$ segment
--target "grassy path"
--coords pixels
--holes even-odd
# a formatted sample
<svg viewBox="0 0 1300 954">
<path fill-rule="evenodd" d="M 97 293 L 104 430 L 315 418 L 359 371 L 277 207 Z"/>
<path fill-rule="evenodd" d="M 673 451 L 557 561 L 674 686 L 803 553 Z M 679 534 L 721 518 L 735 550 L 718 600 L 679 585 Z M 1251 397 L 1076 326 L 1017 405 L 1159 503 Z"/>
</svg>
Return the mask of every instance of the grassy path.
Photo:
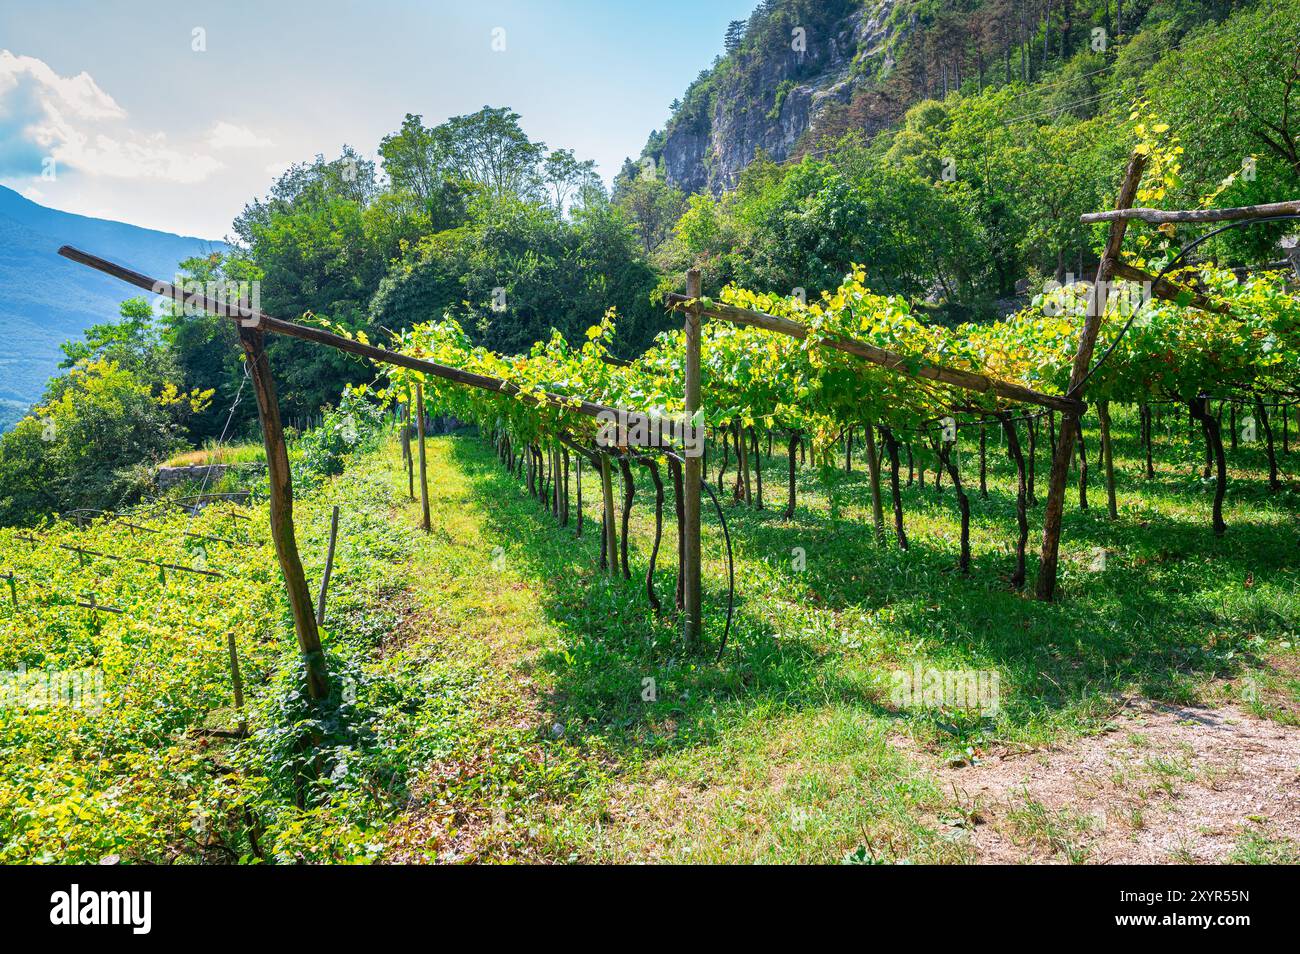
<svg viewBox="0 0 1300 954">
<path fill-rule="evenodd" d="M 580 542 L 556 524 L 475 438 L 438 438 L 429 444 L 434 533 L 420 540 L 410 567 L 411 602 L 403 635 L 388 648 L 385 665 L 417 669 L 435 684 L 442 708 L 424 724 L 444 740 L 389 838 L 390 860 L 721 861 L 980 860 L 985 842 L 997 842 L 997 856 L 1092 861 L 1089 843 L 1105 844 L 1108 861 L 1141 842 L 1152 859 L 1174 855 L 1147 836 L 1153 824 L 1179 825 L 1181 816 L 1124 804 L 1149 827 L 1119 832 L 1069 820 L 1088 810 L 1085 794 L 1036 794 L 987 776 L 991 764 L 1019 771 L 1035 753 L 1070 751 L 1129 726 L 1133 699 L 1149 698 L 1177 705 L 1237 703 L 1244 717 L 1292 725 L 1300 708 L 1295 664 L 1300 612 L 1295 493 L 1268 497 L 1251 481 L 1230 490 L 1227 539 L 1213 540 L 1192 444 L 1162 446 L 1154 482 L 1138 477 L 1137 447 L 1121 423 L 1117 443 L 1121 521 L 1106 521 L 1103 489 L 1092 485 L 1093 509 L 1067 513 L 1063 602 L 1047 607 L 1014 592 L 1006 583 L 1014 522 L 1007 467 L 991 439 L 989 500 L 971 487 L 973 574 L 956 573 L 953 492 L 913 486 L 906 493 L 910 552 L 873 544 L 864 476 L 802 471 L 797 517 L 730 507 L 740 586 L 733 646 L 724 662 L 679 652 L 673 621 L 650 614 L 640 580 L 610 580 L 596 568 L 595 483 L 587 484 L 588 533 Z M 984 719 L 959 709 L 903 709 L 891 702 L 889 673 L 916 666 L 999 672 L 1002 706 Z M 1225 815 L 1214 853 L 1202 855 L 1178 842 L 1190 858 L 1219 857 L 1248 840 L 1247 860 L 1293 850 L 1293 810 L 1251 821 Z M 708 639 L 720 636 L 725 577 L 717 528 L 706 514 Z M 1184 752 L 1187 772 L 1157 773 L 1166 784 L 1141 788 L 1140 797 L 1178 799 L 1224 778 Z M 643 573 L 649 547 L 650 505 L 642 491 L 632 514 L 634 573 Z M 1154 765 L 1177 764 L 1161 745 L 1198 747 L 1172 730 L 1155 736 Z M 963 787 L 978 782 L 1007 802 L 996 810 L 972 804 Z M 670 536 L 656 586 L 671 604 L 673 564 Z M 1284 730 L 1269 755 L 1284 764 L 1296 737 Z M 779 490 L 778 461 L 766 461 L 769 508 Z M 417 505 L 397 514 L 418 534 Z M 400 462 L 390 453 L 385 465 L 404 488 Z M 981 837 L 990 819 L 998 838 Z"/>
</svg>

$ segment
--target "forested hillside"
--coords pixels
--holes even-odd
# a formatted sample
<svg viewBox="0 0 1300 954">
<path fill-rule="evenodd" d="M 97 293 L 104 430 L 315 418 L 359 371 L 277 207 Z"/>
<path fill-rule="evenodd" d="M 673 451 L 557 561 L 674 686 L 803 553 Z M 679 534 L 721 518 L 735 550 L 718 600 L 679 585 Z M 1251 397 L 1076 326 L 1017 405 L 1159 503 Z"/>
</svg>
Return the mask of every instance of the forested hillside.
<svg viewBox="0 0 1300 954">
<path fill-rule="evenodd" d="M 639 161 L 626 163 L 616 191 L 638 195 L 639 207 L 681 209 L 694 191 L 686 217 L 662 233 L 657 259 L 667 272 L 704 257 L 707 286 L 734 280 L 764 288 L 832 288 L 851 261 L 868 265 L 873 285 L 942 303 L 955 315 L 992 316 L 1022 281 L 1086 273 L 1095 236 L 1077 217 L 1111 201 L 1114 171 L 1127 149 L 1132 107 L 1140 100 L 1181 136 L 1184 152 L 1172 202 L 1187 202 L 1217 191 L 1219 204 L 1246 204 L 1292 198 L 1300 185 L 1300 126 L 1294 106 L 1300 7 L 1286 0 L 1228 3 L 1169 0 L 1118 3 L 1059 0 L 805 2 L 769 0 L 727 33 L 726 52 L 688 87 L 663 131 L 652 133 Z M 1239 262 L 1275 258 L 1280 226 L 1255 230 L 1218 251 Z"/>
</svg>

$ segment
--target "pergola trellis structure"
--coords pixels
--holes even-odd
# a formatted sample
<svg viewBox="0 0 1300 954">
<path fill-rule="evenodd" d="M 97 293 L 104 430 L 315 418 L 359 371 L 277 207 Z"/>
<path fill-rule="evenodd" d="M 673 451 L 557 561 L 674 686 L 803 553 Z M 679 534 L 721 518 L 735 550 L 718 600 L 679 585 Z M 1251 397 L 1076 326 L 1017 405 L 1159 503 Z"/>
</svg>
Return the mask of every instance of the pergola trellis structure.
<svg viewBox="0 0 1300 954">
<path fill-rule="evenodd" d="M 564 408 L 586 416 L 623 419 L 633 433 L 662 434 L 663 423 L 652 415 L 623 411 L 578 398 L 541 392 L 525 392 L 509 381 L 470 372 L 366 344 L 310 326 L 274 318 L 238 302 L 219 301 L 194 293 L 69 246 L 62 246 L 58 254 L 154 294 L 237 321 L 240 341 L 246 355 L 255 392 L 267 459 L 270 494 L 270 524 L 273 541 L 290 602 L 298 644 L 307 669 L 308 692 L 314 700 L 328 696 L 328 679 L 314 607 L 296 545 L 293 517 L 292 479 L 275 384 L 265 349 L 265 333 L 270 332 L 320 344 L 384 364 L 395 365 L 459 384 L 538 404 Z M 687 636 L 698 635 L 700 615 L 699 548 L 699 466 L 696 460 L 693 523 L 695 530 L 693 552 L 688 539 L 687 560 L 693 556 L 694 582 L 687 574 L 686 593 L 694 596 L 694 604 L 688 603 L 684 615 Z M 698 407 L 698 367 L 697 363 L 695 400 Z M 686 472 L 689 480 L 691 458 L 687 458 Z M 688 498 L 688 527 L 692 525 Z"/>
<path fill-rule="evenodd" d="M 1083 399 L 1084 386 L 1093 370 L 1092 360 L 1106 308 L 1108 284 L 1113 278 L 1150 283 L 1152 296 L 1222 314 L 1229 310 L 1225 304 L 1124 263 L 1118 258 L 1129 221 L 1138 220 L 1153 224 L 1184 222 L 1244 222 L 1300 215 L 1300 200 L 1218 210 L 1168 211 L 1131 207 L 1147 164 L 1147 154 L 1135 151 L 1128 161 L 1114 210 L 1081 216 L 1084 223 L 1110 222 L 1110 228 L 1089 297 L 1065 395 L 1052 395 L 981 373 L 916 361 L 870 344 L 845 337 L 828 338 L 818 343 L 904 375 L 1040 406 L 1062 413 L 1062 426 L 1052 462 L 1045 512 L 1036 595 L 1047 602 L 1055 598 L 1062 514 L 1067 481 L 1079 424 L 1088 407 Z M 688 276 L 688 295 L 669 295 L 670 306 L 686 311 L 688 315 L 703 316 L 803 339 L 808 337 L 809 329 L 797 321 L 728 305 L 699 302 L 698 273 Z"/>
<path fill-rule="evenodd" d="M 1093 285 L 1089 292 L 1086 316 L 1073 362 L 1067 397 L 1082 400 L 1085 384 L 1097 367 L 1091 363 L 1107 304 L 1109 282 L 1113 277 L 1149 285 L 1151 295 L 1171 302 L 1223 314 L 1230 312 L 1227 306 L 1164 279 L 1164 272 L 1155 276 L 1121 261 L 1119 255 L 1129 222 L 1140 221 L 1150 225 L 1227 222 L 1240 224 L 1300 216 L 1300 200 L 1221 209 L 1165 210 L 1132 207 L 1147 161 L 1147 154 L 1136 151 L 1129 158 L 1114 210 L 1081 215 L 1082 224 L 1108 222 L 1110 227 Z M 1049 601 L 1055 598 L 1062 513 L 1068 475 L 1079 419 L 1077 412 L 1066 412 L 1050 475 L 1036 592 L 1039 599 Z"/>
<path fill-rule="evenodd" d="M 213 300 L 66 245 L 58 253 L 151 293 L 237 321 L 255 392 L 268 465 L 271 533 L 291 606 L 298 643 L 307 668 L 309 694 L 317 699 L 328 695 L 328 679 L 313 605 L 296 545 L 292 509 L 292 481 L 275 384 L 265 350 L 266 332 L 316 343 L 377 362 L 410 369 L 457 384 L 589 416 L 625 421 L 631 433 L 665 434 L 664 423 L 651 415 L 617 409 L 577 397 L 524 391 L 512 383 L 366 344 L 311 326 L 274 318 L 240 303 Z M 1106 305 L 1104 290 L 1113 277 L 1150 284 L 1154 296 L 1208 310 L 1224 311 L 1227 307 L 1121 262 L 1119 255 L 1128 222 L 1240 222 L 1300 215 L 1300 201 L 1230 209 L 1177 212 L 1131 208 L 1148 159 L 1136 151 L 1128 162 L 1114 210 L 1082 216 L 1082 222 L 1110 222 L 1110 231 L 1099 263 L 1065 395 L 1048 394 L 982 373 L 914 359 L 847 337 L 828 338 L 818 343 L 906 376 L 1043 407 L 1063 414 L 1062 427 L 1053 459 L 1045 511 L 1037 595 L 1044 600 L 1054 599 L 1064 496 L 1079 422 L 1087 407 L 1082 398 Z M 701 319 L 707 317 L 805 339 L 810 330 L 798 321 L 702 300 L 700 271 L 688 271 L 685 295 L 670 295 L 669 306 L 685 313 L 685 413 L 692 427 L 701 405 Z M 702 630 L 701 532 L 702 459 L 687 454 L 683 461 L 682 560 L 682 629 L 688 646 L 698 641 Z"/>
</svg>

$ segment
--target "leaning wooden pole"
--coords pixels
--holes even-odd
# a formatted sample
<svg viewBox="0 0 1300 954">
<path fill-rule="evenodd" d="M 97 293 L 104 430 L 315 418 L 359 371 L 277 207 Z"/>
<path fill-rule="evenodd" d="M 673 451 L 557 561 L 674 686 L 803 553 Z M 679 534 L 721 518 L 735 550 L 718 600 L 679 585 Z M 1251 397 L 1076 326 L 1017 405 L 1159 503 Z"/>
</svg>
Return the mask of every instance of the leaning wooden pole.
<svg viewBox="0 0 1300 954">
<path fill-rule="evenodd" d="M 1062 516 L 1070 463 L 1081 416 L 1078 410 L 1063 410 L 1061 431 L 1053 455 L 1045 510 L 1039 572 L 1036 583 L 1036 595 L 1041 600 L 1050 601 L 1055 598 Z M 1089 297 L 1089 306 L 1072 366 L 1068 396 L 1077 399 L 1090 367 L 1106 306 L 1108 287 L 1127 227 L 1128 219 L 1118 218 L 1111 222 L 1109 235 L 1099 263 L 1095 281 Z M 1121 210 L 1132 206 L 1147 160 L 1145 155 L 1135 152 L 1130 156 L 1115 208 Z"/>
<path fill-rule="evenodd" d="M 270 530 L 290 603 L 298 642 L 306 668 L 308 695 L 315 700 L 327 698 L 329 692 L 327 671 L 311 598 L 296 543 L 293 515 L 292 477 L 280 414 L 277 393 L 264 346 L 264 335 L 261 329 L 240 325 L 239 335 L 249 366 L 257 402 L 267 461 L 270 492 Z"/>
<path fill-rule="evenodd" d="M 684 525 L 682 630 L 684 641 L 688 647 L 698 643 L 702 630 L 701 525 L 702 462 L 699 456 L 687 455 L 684 464 L 683 511 Z M 696 416 L 701 404 L 701 318 L 699 306 L 691 306 L 685 310 L 685 408 L 686 426 L 697 426 Z M 689 299 L 700 299 L 702 292 L 701 276 L 698 269 L 690 269 L 686 277 L 686 294 Z"/>
</svg>

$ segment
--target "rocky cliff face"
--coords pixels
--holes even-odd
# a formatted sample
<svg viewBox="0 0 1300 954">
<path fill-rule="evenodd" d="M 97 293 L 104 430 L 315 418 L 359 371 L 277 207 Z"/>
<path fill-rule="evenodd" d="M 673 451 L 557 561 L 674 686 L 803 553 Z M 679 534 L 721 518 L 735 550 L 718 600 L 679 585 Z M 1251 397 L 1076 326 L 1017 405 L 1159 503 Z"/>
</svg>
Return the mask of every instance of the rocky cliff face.
<svg viewBox="0 0 1300 954">
<path fill-rule="evenodd" d="M 910 17 L 896 7 L 905 6 L 909 0 L 864 0 L 833 19 L 804 27 L 801 36 L 793 20 L 772 31 L 771 42 L 741 48 L 713 69 L 707 106 L 695 112 L 693 120 L 679 114 L 664 132 L 662 151 L 654 157 L 662 160 L 669 181 L 687 192 L 732 188 L 758 149 L 777 162 L 792 157 L 808 132 L 816 133 L 818 124 L 838 106 L 847 106 L 856 91 L 877 82 L 894 68 L 894 50 L 909 28 Z"/>
</svg>

